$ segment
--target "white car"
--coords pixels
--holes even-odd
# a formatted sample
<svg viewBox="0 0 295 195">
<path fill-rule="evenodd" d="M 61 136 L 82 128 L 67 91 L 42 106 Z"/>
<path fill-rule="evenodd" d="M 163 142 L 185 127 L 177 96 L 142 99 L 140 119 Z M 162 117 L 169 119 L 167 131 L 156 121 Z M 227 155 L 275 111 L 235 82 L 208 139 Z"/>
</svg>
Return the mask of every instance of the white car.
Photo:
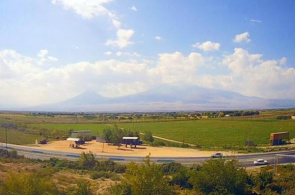
<svg viewBox="0 0 295 195">
<path fill-rule="evenodd" d="M 223 154 L 221 153 L 216 153 L 211 156 L 213 158 L 223 158 Z"/>
<path fill-rule="evenodd" d="M 269 163 L 266 161 L 267 160 L 262 159 L 257 159 L 259 160 L 254 161 L 254 165 L 265 165 Z"/>
</svg>

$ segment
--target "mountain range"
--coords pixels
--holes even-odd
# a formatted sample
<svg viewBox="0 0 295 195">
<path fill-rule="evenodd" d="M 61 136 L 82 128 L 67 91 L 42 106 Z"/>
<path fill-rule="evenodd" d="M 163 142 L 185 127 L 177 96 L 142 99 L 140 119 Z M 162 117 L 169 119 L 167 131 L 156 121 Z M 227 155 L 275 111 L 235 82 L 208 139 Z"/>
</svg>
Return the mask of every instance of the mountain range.
<svg viewBox="0 0 295 195">
<path fill-rule="evenodd" d="M 248 97 L 235 92 L 220 90 L 204 88 L 197 86 L 179 86 L 163 85 L 151 90 L 135 94 L 117 97 L 103 97 L 92 91 L 87 91 L 75 97 L 59 103 L 47 105 L 42 105 L 30 108 L 26 108 L 26 110 L 37 111 L 49 111 L 72 112 L 140 112 L 183 111 L 196 111 L 217 110 L 264 109 L 287 108 L 295 108 L 295 100 L 283 99 L 267 99 L 256 97 Z"/>
</svg>

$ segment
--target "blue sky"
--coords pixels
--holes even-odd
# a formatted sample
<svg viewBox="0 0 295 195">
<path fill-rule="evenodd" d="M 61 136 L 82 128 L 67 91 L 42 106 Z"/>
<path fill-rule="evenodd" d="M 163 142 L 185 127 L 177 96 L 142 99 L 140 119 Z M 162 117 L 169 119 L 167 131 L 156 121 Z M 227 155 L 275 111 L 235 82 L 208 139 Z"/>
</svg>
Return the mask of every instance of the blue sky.
<svg viewBox="0 0 295 195">
<path fill-rule="evenodd" d="M 57 102 L 67 99 L 87 91 L 94 91 L 103 96 L 117 96 L 131 94 L 148 90 L 162 84 L 180 85 L 197 85 L 210 88 L 234 91 L 249 96 L 254 96 L 266 98 L 286 98 L 295 99 L 295 18 L 294 14 L 295 4 L 294 0 L 279 1 L 275 0 L 223 1 L 216 0 L 204 1 L 187 0 L 183 1 L 153 0 L 31 0 L 23 1 L 11 0 L 0 2 L 0 88 L 7 93 L 0 93 L 1 104 L 22 105 L 34 105 Z"/>
</svg>

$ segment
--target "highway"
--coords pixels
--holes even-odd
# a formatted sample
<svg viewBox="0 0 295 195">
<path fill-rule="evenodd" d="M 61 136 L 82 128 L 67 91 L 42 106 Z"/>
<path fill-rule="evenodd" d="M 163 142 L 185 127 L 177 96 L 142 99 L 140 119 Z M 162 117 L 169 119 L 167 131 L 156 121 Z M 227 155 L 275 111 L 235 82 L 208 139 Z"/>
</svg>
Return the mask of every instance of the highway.
<svg viewBox="0 0 295 195">
<path fill-rule="evenodd" d="M 278 152 L 264 153 L 246 154 L 242 154 L 226 157 L 224 158 L 235 158 L 239 160 L 240 164 L 244 167 L 249 167 L 254 166 L 253 162 L 258 159 L 264 159 L 268 161 L 270 165 L 274 164 L 276 158 L 278 163 L 278 164 L 289 163 L 295 163 L 295 151 L 282 151 Z M 62 159 L 73 160 L 77 160 L 81 154 L 77 153 L 72 153 L 59 151 L 47 150 L 43 150 L 35 147 L 23 146 L 11 144 L 7 144 L 7 148 L 7 149 L 12 150 L 17 150 L 19 155 L 23 155 L 28 158 L 36 159 L 47 160 L 53 157 Z M 181 163 L 185 165 L 189 165 L 201 163 L 210 158 L 210 157 L 151 157 L 150 158 L 152 162 L 160 163 L 171 162 L 176 162 Z M 124 156 L 104 155 L 94 154 L 95 158 L 100 159 L 107 159 L 126 164 L 130 162 L 142 162 L 146 157 L 132 156 Z M 6 145 L 4 143 L 0 143 L 0 147 L 4 149 L 6 148 Z"/>
</svg>

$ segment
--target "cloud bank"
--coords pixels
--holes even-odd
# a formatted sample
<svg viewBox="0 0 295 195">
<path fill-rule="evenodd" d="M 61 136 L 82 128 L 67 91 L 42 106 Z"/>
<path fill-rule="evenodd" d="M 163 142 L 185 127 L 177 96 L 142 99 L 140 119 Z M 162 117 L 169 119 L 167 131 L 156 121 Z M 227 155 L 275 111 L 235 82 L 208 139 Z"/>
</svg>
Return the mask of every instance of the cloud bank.
<svg viewBox="0 0 295 195">
<path fill-rule="evenodd" d="M 137 53 L 120 53 L 127 59 L 123 60 L 117 60 L 113 59 L 94 62 L 93 63 L 85 61 L 69 64 L 62 65 L 58 67 L 44 66 L 43 64 L 55 63 L 48 59 L 48 50 L 41 50 L 36 57 L 25 56 L 13 50 L 6 50 L 0 51 L 0 88 L 4 93 L 0 93 L 0 101 L 9 104 L 36 105 L 41 104 L 58 102 L 75 96 L 89 90 L 95 91 L 104 96 L 118 96 L 142 92 L 162 84 L 183 85 L 198 85 L 205 87 L 235 91 L 248 96 L 255 96 L 272 99 L 277 98 L 295 98 L 295 69 L 283 65 L 288 60 L 284 57 L 278 60 L 263 60 L 262 54 L 251 54 L 247 50 L 240 48 L 235 48 L 233 52 L 220 58 L 216 58 L 212 69 L 223 70 L 222 73 L 210 73 L 204 70 L 212 66 L 212 56 L 204 56 L 200 53 L 192 52 L 187 55 L 180 52 L 168 53 L 161 53 L 156 60 L 131 60 Z M 113 53 L 107 53 L 108 56 Z"/>
</svg>

